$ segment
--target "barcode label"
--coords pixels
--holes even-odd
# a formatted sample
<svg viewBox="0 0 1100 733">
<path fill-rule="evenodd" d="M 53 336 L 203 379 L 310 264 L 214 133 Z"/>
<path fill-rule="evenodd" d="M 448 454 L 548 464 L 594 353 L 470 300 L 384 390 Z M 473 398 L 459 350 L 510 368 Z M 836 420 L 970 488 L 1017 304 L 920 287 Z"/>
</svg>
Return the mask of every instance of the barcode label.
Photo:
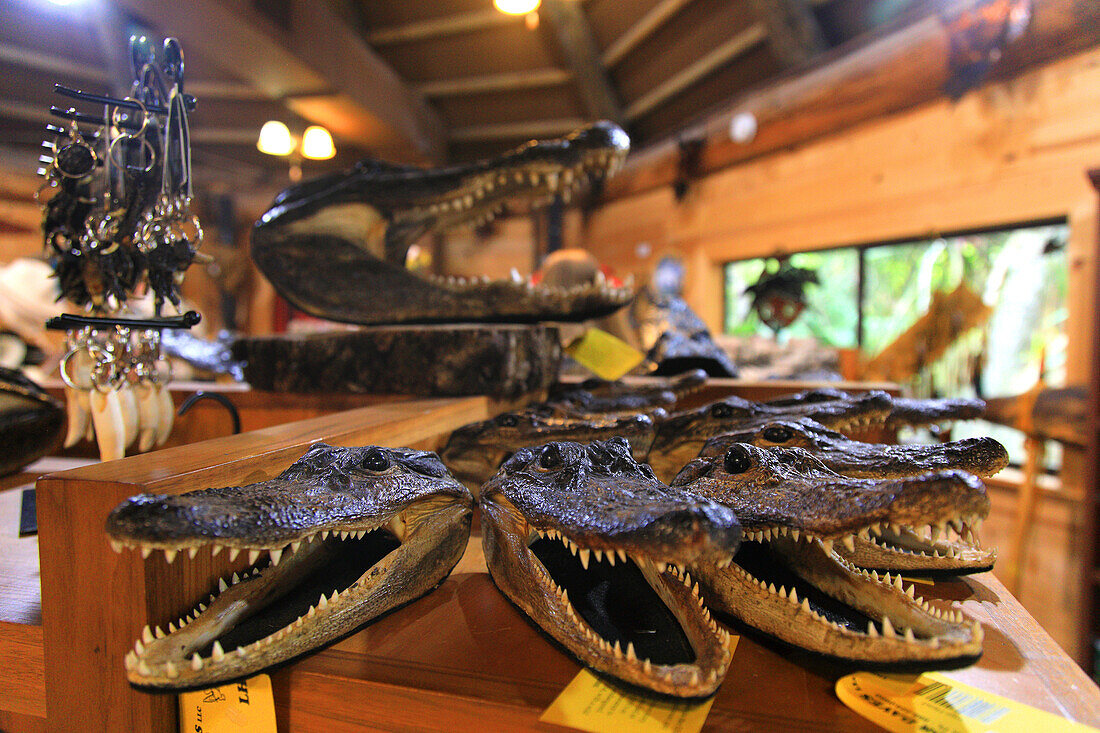
<svg viewBox="0 0 1100 733">
<path fill-rule="evenodd" d="M 1009 708 L 982 699 L 961 690 L 953 689 L 948 685 L 938 682 L 933 682 L 916 691 L 916 695 L 928 700 L 942 709 L 960 714 L 978 721 L 984 724 L 991 724 L 1010 712 Z"/>
</svg>

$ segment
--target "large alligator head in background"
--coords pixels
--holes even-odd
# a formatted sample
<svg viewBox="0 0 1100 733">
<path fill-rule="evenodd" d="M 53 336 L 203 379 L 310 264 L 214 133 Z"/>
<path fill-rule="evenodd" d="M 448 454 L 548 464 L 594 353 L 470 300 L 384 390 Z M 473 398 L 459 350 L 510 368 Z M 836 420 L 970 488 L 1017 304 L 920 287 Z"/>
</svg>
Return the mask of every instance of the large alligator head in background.
<svg viewBox="0 0 1100 733">
<path fill-rule="evenodd" d="M 517 452 L 481 490 L 483 546 L 489 571 L 500 590 L 544 630 L 584 664 L 635 685 L 678 696 L 703 696 L 716 690 L 729 666 L 728 634 L 711 620 L 683 566 L 705 560 L 717 567 L 727 563 L 739 544 L 740 529 L 732 510 L 660 484 L 646 465 L 635 462 L 625 440 L 615 439 L 586 445 L 563 441 Z"/>
<path fill-rule="evenodd" d="M 519 278 L 503 280 L 441 278 L 415 273 L 405 267 L 409 245 L 425 234 L 492 219 L 508 199 L 548 200 L 559 194 L 567 196 L 590 179 L 605 178 L 623 162 L 630 140 L 622 129 L 610 122 L 599 122 L 559 139 L 531 142 L 497 158 L 462 166 L 434 169 L 389 164 L 374 160 L 362 161 L 350 172 L 331 175 L 290 187 L 279 196 L 253 229 L 252 258 L 281 295 L 304 311 L 326 319 L 363 324 L 419 322 L 579 320 L 606 315 L 627 303 L 633 295 L 628 288 L 614 288 L 601 281 L 573 288 L 539 287 Z"/>
<path fill-rule="evenodd" d="M 450 471 L 476 494 L 480 486 L 492 476 L 504 462 L 521 449 L 538 447 L 552 442 L 565 440 L 587 442 L 617 437 L 627 440 L 635 457 L 643 461 L 657 431 L 652 415 L 636 415 L 629 417 L 604 417 L 596 415 L 585 417 L 563 416 L 549 406 L 537 405 L 526 410 L 503 413 L 491 419 L 463 426 L 452 432 L 445 447 L 440 452 L 441 458 Z"/>
<path fill-rule="evenodd" d="M 980 418 L 985 408 L 984 400 L 971 398 L 910 398 L 896 397 L 886 394 L 890 404 L 890 412 L 886 419 L 886 429 L 895 430 L 902 427 L 923 427 L 934 426 L 959 420 L 966 420 Z M 852 394 L 833 388 L 825 387 L 797 393 L 768 401 L 767 405 L 781 407 L 810 404 L 824 405 L 833 402 L 841 403 L 852 398 Z"/>
<path fill-rule="evenodd" d="M 696 563 L 691 570 L 699 578 L 708 604 L 773 637 L 809 651 L 839 658 L 886 663 L 917 663 L 967 659 L 981 654 L 982 627 L 953 610 L 942 610 L 915 596 L 913 585 L 906 588 L 900 576 L 861 569 L 837 554 L 840 546 L 854 551 L 854 539 L 890 528 L 946 523 L 971 526 L 990 506 L 980 480 L 962 472 L 944 471 L 907 479 L 879 480 L 845 478 L 831 471 L 806 451 L 795 448 L 764 449 L 737 443 L 720 456 L 698 459 L 685 466 L 670 487 L 715 500 L 734 510 L 744 528 L 744 541 L 732 564 L 724 569 L 713 563 Z"/>
<path fill-rule="evenodd" d="M 648 461 L 660 479 L 668 481 L 689 461 L 695 457 L 708 439 L 762 420 L 802 416 L 807 416 L 832 429 L 847 430 L 867 425 L 881 423 L 890 412 L 890 396 L 884 392 L 873 391 L 859 395 L 846 395 L 842 398 L 825 400 L 809 399 L 788 399 L 766 403 L 758 403 L 737 397 L 729 397 L 702 407 L 676 413 L 660 421 Z"/>
<path fill-rule="evenodd" d="M 229 560 L 246 553 L 249 566 L 220 581 L 212 595 L 166 632 L 147 626 L 126 659 L 127 676 L 133 685 L 161 688 L 205 687 L 246 676 L 331 643 L 385 612 L 427 593 L 446 577 L 462 555 L 469 536 L 473 501 L 468 491 L 450 476 L 435 454 L 407 449 L 371 447 L 343 448 L 317 444 L 278 477 L 247 486 L 207 489 L 174 496 L 138 495 L 118 506 L 108 518 L 107 529 L 116 550 L 126 547 L 139 548 L 144 555 L 163 550 L 168 560 L 186 561 L 200 552 L 227 553 Z"/>
<path fill-rule="evenodd" d="M 607 381 L 598 379 L 587 380 L 577 385 L 558 385 L 552 388 L 546 403 L 565 414 L 581 417 L 592 416 L 626 416 L 651 411 L 656 408 L 670 409 L 681 399 L 703 386 L 707 377 L 706 372 L 700 369 L 692 369 L 672 378 L 652 378 L 644 382 Z"/>
</svg>

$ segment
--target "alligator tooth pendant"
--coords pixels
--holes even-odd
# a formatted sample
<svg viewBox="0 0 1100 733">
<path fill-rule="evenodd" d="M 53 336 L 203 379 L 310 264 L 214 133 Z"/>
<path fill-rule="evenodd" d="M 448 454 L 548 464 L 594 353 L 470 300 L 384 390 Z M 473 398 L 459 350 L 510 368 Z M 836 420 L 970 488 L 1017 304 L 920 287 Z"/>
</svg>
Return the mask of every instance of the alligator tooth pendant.
<svg viewBox="0 0 1100 733">
<path fill-rule="evenodd" d="M 123 420 L 124 432 L 124 447 L 132 446 L 138 435 L 139 425 L 139 415 L 137 403 L 131 386 L 127 383 L 122 383 L 117 390 Z"/>
<path fill-rule="evenodd" d="M 64 447 L 70 448 L 84 438 L 90 426 L 89 403 L 87 393 L 65 385 L 65 390 L 68 425 Z"/>
<path fill-rule="evenodd" d="M 125 431 L 121 407 L 117 391 L 111 390 L 104 392 L 93 390 L 90 395 L 91 413 L 102 462 L 118 459 L 124 456 L 125 447 L 124 443 Z"/>
<path fill-rule="evenodd" d="M 155 388 L 153 384 L 145 382 L 140 382 L 134 386 L 134 394 L 136 398 L 138 410 L 138 422 L 139 430 L 138 447 L 139 451 L 144 452 L 152 448 L 158 433 L 159 419 L 159 405 Z"/>
<path fill-rule="evenodd" d="M 165 443 L 170 435 L 174 423 L 175 407 L 167 386 L 158 384 L 153 387 L 156 393 L 158 422 L 157 435 L 155 445 L 159 447 Z"/>
</svg>

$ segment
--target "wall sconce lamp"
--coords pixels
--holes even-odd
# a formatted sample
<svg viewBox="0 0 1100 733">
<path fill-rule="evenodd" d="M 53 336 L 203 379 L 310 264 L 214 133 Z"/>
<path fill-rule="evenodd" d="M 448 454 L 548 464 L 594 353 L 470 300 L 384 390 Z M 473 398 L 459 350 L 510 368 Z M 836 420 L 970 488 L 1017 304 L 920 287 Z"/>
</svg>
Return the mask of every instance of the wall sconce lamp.
<svg viewBox="0 0 1100 733">
<path fill-rule="evenodd" d="M 331 135 L 327 129 L 316 125 L 307 127 L 300 139 L 295 137 L 283 122 L 275 120 L 269 120 L 262 126 L 256 147 L 263 153 L 282 157 L 289 157 L 291 161 L 290 176 L 293 182 L 301 179 L 301 159 L 326 160 L 335 156 L 335 146 Z"/>
</svg>

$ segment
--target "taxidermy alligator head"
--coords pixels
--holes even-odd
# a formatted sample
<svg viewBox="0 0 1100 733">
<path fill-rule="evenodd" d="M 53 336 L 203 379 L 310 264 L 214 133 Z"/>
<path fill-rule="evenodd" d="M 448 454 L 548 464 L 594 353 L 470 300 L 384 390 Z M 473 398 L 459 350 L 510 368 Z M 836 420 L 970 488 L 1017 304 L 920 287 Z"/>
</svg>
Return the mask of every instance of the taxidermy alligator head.
<svg viewBox="0 0 1100 733">
<path fill-rule="evenodd" d="M 48 453 L 60 445 L 63 427 L 63 410 L 61 404 L 38 385 L 18 371 L 0 367 L 0 445 L 4 446 L 0 459 L 0 476 L 12 473 Z"/>
<path fill-rule="evenodd" d="M 761 448 L 803 448 L 832 471 L 845 477 L 871 479 L 896 479 L 912 477 L 938 470 L 956 469 L 980 476 L 992 476 L 1008 464 L 1008 453 L 999 442 L 989 437 L 965 439 L 948 443 L 927 445 L 895 445 L 866 443 L 854 441 L 805 417 L 794 419 L 766 421 L 707 441 L 700 453 L 700 457 L 722 456 L 736 443 L 751 444 Z M 856 535 L 852 549 L 841 543 L 835 549 L 844 559 L 862 567 L 919 574 L 926 573 L 964 574 L 989 570 L 997 559 L 995 550 L 982 548 L 974 531 L 989 509 L 986 501 L 973 527 L 963 522 L 938 521 L 918 522 L 914 528 L 895 524 L 870 529 L 867 536 Z M 834 483 L 830 485 L 843 492 L 846 485 Z"/>
<path fill-rule="evenodd" d="M 609 122 L 599 122 L 559 139 L 531 142 L 497 158 L 463 166 L 429 169 L 366 160 L 347 173 L 334 174 L 297 185 L 281 193 L 255 226 L 252 239 L 252 258 L 281 295 L 304 311 L 323 318 L 361 324 L 472 321 L 582 320 L 611 313 L 631 300 L 630 288 L 610 288 L 602 279 L 576 288 L 537 287 L 518 277 L 508 280 L 438 278 L 415 273 L 405 267 L 409 246 L 424 234 L 490 221 L 512 197 L 551 201 L 557 194 L 567 198 L 589 179 L 603 179 L 621 164 L 630 146 L 624 130 Z"/>
<path fill-rule="evenodd" d="M 824 400 L 810 399 L 800 400 L 791 398 L 767 403 L 757 403 L 737 397 L 730 397 L 693 410 L 676 413 L 661 421 L 649 455 L 649 462 L 657 476 L 663 480 L 670 480 L 688 461 L 697 456 L 704 443 L 710 438 L 762 420 L 807 416 L 832 429 L 845 430 L 882 422 L 890 412 L 890 396 L 884 392 L 873 391 L 859 395 L 846 395 L 842 398 Z"/>
<path fill-rule="evenodd" d="M 206 687 L 253 674 L 337 640 L 385 612 L 426 594 L 448 575 L 466 548 L 473 504 L 469 492 L 449 475 L 435 454 L 407 449 L 371 447 L 341 448 L 318 443 L 276 478 L 246 486 L 207 489 L 174 496 L 138 495 L 118 506 L 107 519 L 107 530 L 115 549 L 139 547 L 144 556 L 159 549 L 169 560 L 191 558 L 209 548 L 214 556 L 224 549 L 230 560 L 245 552 L 250 567 L 220 581 L 212 596 L 176 624 L 169 624 L 167 633 L 147 626 L 126 659 L 127 676 L 133 685 L 160 688 Z"/>
<path fill-rule="evenodd" d="M 908 477 L 936 470 L 956 469 L 980 476 L 992 476 L 1008 464 L 1009 457 L 1004 447 L 993 438 L 984 437 L 927 445 L 901 445 L 869 443 L 853 440 L 806 416 L 782 419 L 769 419 L 747 424 L 728 433 L 712 438 L 705 443 L 698 456 L 705 457 L 721 455 L 734 443 L 748 443 L 762 448 L 783 447 L 798 447 L 806 450 L 824 463 L 830 470 L 847 477 L 884 479 Z"/>
<path fill-rule="evenodd" d="M 710 694 L 718 687 L 729 665 L 728 634 L 714 623 L 682 566 L 702 561 L 723 567 L 738 547 L 741 532 L 732 510 L 659 483 L 647 466 L 633 460 L 626 440 L 614 439 L 586 445 L 564 441 L 518 451 L 482 489 L 481 500 L 484 551 L 489 571 L 500 590 L 548 634 L 586 665 L 632 684 L 670 695 L 690 697 Z"/>
<path fill-rule="evenodd" d="M 560 385 L 552 390 L 547 402 L 549 406 L 565 414 L 578 417 L 597 416 L 627 416 L 649 412 L 656 408 L 670 409 L 681 399 L 700 388 L 705 382 L 707 375 L 701 368 L 685 372 L 677 377 L 661 379 L 653 383 L 631 384 L 620 381 L 587 380 L 576 386 L 569 387 Z"/>
<path fill-rule="evenodd" d="M 563 440 L 586 442 L 620 437 L 629 442 L 633 455 L 643 461 L 657 431 L 652 415 L 634 415 L 630 417 L 605 417 L 597 415 L 582 417 L 564 416 L 547 406 L 535 406 L 526 410 L 504 413 L 485 421 L 466 425 L 452 432 L 445 447 L 440 452 L 442 461 L 452 473 L 476 494 L 479 487 L 493 475 L 504 462 L 521 449 Z"/>
<path fill-rule="evenodd" d="M 948 523 L 961 527 L 973 526 L 989 509 L 983 486 L 976 478 L 958 471 L 944 471 L 906 479 L 881 480 L 842 478 L 804 450 L 793 448 L 764 449 L 737 443 L 720 456 L 698 459 L 685 466 L 670 487 L 715 500 L 734 510 L 743 526 L 745 540 L 729 568 L 701 562 L 691 566 L 701 583 L 708 604 L 773 637 L 800 648 L 838 658 L 881 663 L 939 662 L 977 657 L 981 653 L 982 627 L 953 610 L 942 610 L 915 596 L 913 586 L 905 588 L 900 576 L 858 568 L 835 551 L 842 546 L 853 552 L 855 539 L 899 528 L 914 530 L 918 525 Z"/>
<path fill-rule="evenodd" d="M 985 408 L 984 400 L 968 398 L 910 398 L 894 397 L 887 394 L 890 405 L 890 412 L 886 419 L 886 428 L 897 429 L 901 427 L 924 427 L 943 424 L 958 420 L 974 419 L 981 416 Z M 775 399 L 767 402 L 769 406 L 784 407 L 809 404 L 827 404 L 833 402 L 842 402 L 852 399 L 853 395 L 834 388 L 818 388 Z"/>
</svg>

